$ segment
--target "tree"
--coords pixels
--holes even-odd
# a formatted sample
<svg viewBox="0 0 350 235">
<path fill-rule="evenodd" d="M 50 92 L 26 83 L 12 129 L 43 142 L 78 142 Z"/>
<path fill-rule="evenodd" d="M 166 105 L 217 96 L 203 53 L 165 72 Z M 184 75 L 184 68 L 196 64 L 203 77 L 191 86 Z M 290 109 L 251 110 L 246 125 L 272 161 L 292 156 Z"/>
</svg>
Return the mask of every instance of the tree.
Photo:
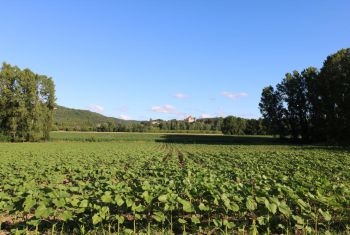
<svg viewBox="0 0 350 235">
<path fill-rule="evenodd" d="M 223 134 L 228 135 L 242 135 L 244 134 L 245 126 L 246 124 L 244 119 L 242 118 L 230 116 L 229 116 L 225 118 L 222 125 L 222 129 Z"/>
<path fill-rule="evenodd" d="M 342 49 L 336 53 L 327 57 L 319 73 L 316 68 L 310 67 L 304 70 L 300 73 L 296 71 L 292 73 L 287 73 L 284 79 L 277 86 L 277 92 L 271 86 L 264 88 L 259 106 L 265 122 L 273 133 L 283 133 L 291 135 L 294 139 L 298 139 L 301 135 L 303 142 L 311 140 L 316 141 L 332 141 L 343 142 L 350 139 L 350 49 Z M 281 127 L 288 131 L 282 131 Z"/>
<path fill-rule="evenodd" d="M 18 109 L 20 104 L 20 99 L 17 79 L 18 75 L 18 67 L 12 67 L 9 65 L 4 63 L 1 70 L 0 75 L 1 87 L 0 85 L 1 97 L 0 107 L 1 113 L 1 129 L 4 135 L 10 136 L 11 139 L 15 139 L 17 134 L 17 129 L 19 122 L 19 118 L 20 114 Z"/>
<path fill-rule="evenodd" d="M 339 140 L 350 139 L 350 48 L 346 49 L 343 49 L 332 55 L 328 56 L 324 63 L 319 75 L 318 86 L 319 90 L 320 108 L 323 113 L 324 119 L 324 127 L 327 135 L 326 138 L 329 139 Z"/>
<path fill-rule="evenodd" d="M 55 88 L 52 79 L 45 76 L 39 76 L 39 98 L 41 102 L 41 112 L 43 123 L 42 132 L 43 130 L 43 136 L 46 141 L 50 138 L 50 132 L 52 128 L 53 122 L 53 111 L 55 107 Z"/>
<path fill-rule="evenodd" d="M 55 94 L 53 80 L 44 76 L 38 75 L 27 69 L 22 70 L 15 66 L 3 63 L 0 73 L 0 128 L 1 134 L 7 136 L 13 141 L 33 141 L 38 139 L 41 137 L 44 139 L 49 139 L 49 133 L 52 127 L 53 111 L 55 103 Z"/>
<path fill-rule="evenodd" d="M 303 74 L 308 73 L 306 72 L 301 74 L 297 71 L 293 71 L 293 73 L 287 73 L 285 77 L 280 84 L 277 85 L 277 91 L 281 94 L 283 101 L 287 106 L 286 119 L 289 126 L 290 133 L 292 137 L 296 140 L 301 136 L 304 141 L 307 141 L 309 138 L 309 122 L 310 118 L 309 116 L 310 108 L 308 97 L 308 89 L 307 82 Z"/>
<path fill-rule="evenodd" d="M 267 134 L 263 124 L 263 120 L 261 119 L 247 119 L 246 121 L 246 125 L 244 133 L 248 135 L 263 135 Z"/>
<path fill-rule="evenodd" d="M 309 136 L 310 140 L 316 140 L 320 139 L 324 135 L 321 128 L 323 124 L 323 116 L 320 103 L 319 96 L 319 86 L 318 82 L 319 78 L 319 71 L 313 67 L 309 67 L 301 72 L 302 77 L 305 81 L 307 93 L 306 91 L 306 98 L 307 102 L 306 105 L 306 109 L 308 121 L 308 128 Z"/>
<path fill-rule="evenodd" d="M 268 129 L 270 133 L 274 135 L 278 135 L 282 138 L 286 136 L 285 115 L 286 111 L 283 106 L 281 94 L 277 90 L 276 92 L 272 86 L 268 86 L 263 89 L 259 106 L 261 112 L 264 119 L 264 122 Z"/>
</svg>

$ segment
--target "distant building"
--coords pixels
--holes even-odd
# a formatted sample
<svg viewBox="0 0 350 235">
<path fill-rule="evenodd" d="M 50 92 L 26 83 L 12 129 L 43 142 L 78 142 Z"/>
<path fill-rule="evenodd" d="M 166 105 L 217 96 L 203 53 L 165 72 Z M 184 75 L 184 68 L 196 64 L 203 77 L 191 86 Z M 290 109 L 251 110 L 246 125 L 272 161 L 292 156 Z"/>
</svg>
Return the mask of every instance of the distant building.
<svg viewBox="0 0 350 235">
<path fill-rule="evenodd" d="M 186 118 L 185 117 L 184 121 L 189 123 L 193 123 L 196 122 L 196 118 L 191 116 L 190 116 Z"/>
<path fill-rule="evenodd" d="M 158 119 L 154 120 L 150 119 L 151 124 L 154 125 L 158 125 L 164 120 Z"/>
</svg>

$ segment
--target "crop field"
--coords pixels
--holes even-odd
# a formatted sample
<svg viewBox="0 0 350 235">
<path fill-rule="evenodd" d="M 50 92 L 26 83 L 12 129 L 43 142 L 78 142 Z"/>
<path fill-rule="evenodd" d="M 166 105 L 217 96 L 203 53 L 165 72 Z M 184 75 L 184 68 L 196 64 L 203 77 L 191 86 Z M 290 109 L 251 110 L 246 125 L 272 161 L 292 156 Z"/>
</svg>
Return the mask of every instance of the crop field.
<svg viewBox="0 0 350 235">
<path fill-rule="evenodd" d="M 53 133 L 53 141 L 44 143 L 0 143 L 0 234 L 166 234 L 350 234 L 350 151 L 345 148 L 318 146 L 302 146 L 282 144 L 268 137 L 240 137 L 148 134 L 111 134 Z"/>
</svg>

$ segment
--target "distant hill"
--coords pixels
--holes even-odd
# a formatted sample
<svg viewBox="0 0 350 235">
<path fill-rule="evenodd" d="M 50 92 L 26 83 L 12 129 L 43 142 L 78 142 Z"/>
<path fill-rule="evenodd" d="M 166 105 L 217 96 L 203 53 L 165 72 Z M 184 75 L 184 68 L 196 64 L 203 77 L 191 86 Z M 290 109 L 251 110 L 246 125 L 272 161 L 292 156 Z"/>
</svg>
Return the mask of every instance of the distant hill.
<svg viewBox="0 0 350 235">
<path fill-rule="evenodd" d="M 61 106 L 57 106 L 54 112 L 54 123 L 55 129 L 60 130 L 84 130 L 82 131 L 94 130 L 98 127 L 102 125 L 108 125 L 108 123 L 113 124 L 114 126 L 119 124 L 126 125 L 131 125 L 139 122 L 138 121 L 124 120 L 116 118 L 111 117 L 107 117 L 101 114 L 85 110 L 76 109 L 68 108 Z"/>
<path fill-rule="evenodd" d="M 78 131 L 118 132 L 173 132 L 180 133 L 178 132 L 191 133 L 221 133 L 224 118 L 202 118 L 194 121 L 184 120 L 168 120 L 168 121 L 159 119 L 155 120 L 144 121 L 124 120 L 116 118 L 103 116 L 104 115 L 86 110 L 67 108 L 59 105 L 54 111 L 54 125 L 53 130 Z M 233 117 L 235 124 L 235 134 L 245 134 L 254 135 L 267 134 L 266 129 L 261 119 L 246 119 L 242 118 L 238 119 Z"/>
</svg>

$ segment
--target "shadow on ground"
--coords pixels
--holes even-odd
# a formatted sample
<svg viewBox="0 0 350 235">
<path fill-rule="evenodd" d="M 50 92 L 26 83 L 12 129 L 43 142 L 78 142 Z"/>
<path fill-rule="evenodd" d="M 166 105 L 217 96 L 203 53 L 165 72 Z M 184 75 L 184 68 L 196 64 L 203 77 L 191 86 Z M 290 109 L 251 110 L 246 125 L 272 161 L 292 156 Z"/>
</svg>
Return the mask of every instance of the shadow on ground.
<svg viewBox="0 0 350 235">
<path fill-rule="evenodd" d="M 211 144 L 234 145 L 266 145 L 287 144 L 291 144 L 287 140 L 283 140 L 276 138 L 264 136 L 226 136 L 204 135 L 190 135 L 173 134 L 169 135 L 162 135 L 154 141 L 159 142 L 168 143 L 191 144 L 204 144 L 206 145 Z"/>
</svg>

